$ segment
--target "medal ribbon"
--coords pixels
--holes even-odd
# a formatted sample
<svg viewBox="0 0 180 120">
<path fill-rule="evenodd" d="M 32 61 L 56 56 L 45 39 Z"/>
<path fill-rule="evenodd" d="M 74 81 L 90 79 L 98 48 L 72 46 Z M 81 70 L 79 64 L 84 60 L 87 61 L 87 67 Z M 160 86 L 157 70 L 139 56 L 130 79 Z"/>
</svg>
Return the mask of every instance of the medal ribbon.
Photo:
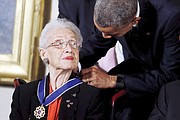
<svg viewBox="0 0 180 120">
<path fill-rule="evenodd" d="M 66 92 L 71 89 L 78 85 L 83 83 L 82 81 L 76 78 L 71 79 L 69 80 L 63 85 L 59 88 L 55 90 L 55 91 L 50 94 L 45 98 L 45 89 L 47 78 L 39 82 L 38 86 L 37 95 L 39 100 L 41 104 L 42 105 L 47 106 L 58 98 Z"/>
</svg>

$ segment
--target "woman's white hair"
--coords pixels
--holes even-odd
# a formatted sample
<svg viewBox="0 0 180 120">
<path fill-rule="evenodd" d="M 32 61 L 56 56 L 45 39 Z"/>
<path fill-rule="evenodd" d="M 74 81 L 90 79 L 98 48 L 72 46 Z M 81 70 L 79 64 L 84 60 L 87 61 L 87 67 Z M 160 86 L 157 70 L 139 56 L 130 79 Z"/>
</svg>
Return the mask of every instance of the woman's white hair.
<svg viewBox="0 0 180 120">
<path fill-rule="evenodd" d="M 47 36 L 49 31 L 51 31 L 53 29 L 61 28 L 65 28 L 70 30 L 76 35 L 78 43 L 81 45 L 82 45 L 83 39 L 79 29 L 76 25 L 64 18 L 58 18 L 54 20 L 53 20 L 46 24 L 46 25 L 43 29 L 41 33 L 39 44 L 39 48 L 45 48 L 49 45 L 47 44 L 48 42 L 48 38 Z"/>
</svg>

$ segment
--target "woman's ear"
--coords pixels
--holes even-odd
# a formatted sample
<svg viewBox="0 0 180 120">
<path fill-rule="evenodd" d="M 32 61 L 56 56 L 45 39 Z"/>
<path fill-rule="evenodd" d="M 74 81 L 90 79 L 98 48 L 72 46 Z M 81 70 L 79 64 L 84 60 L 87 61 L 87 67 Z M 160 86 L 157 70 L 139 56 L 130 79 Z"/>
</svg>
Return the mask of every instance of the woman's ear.
<svg viewBox="0 0 180 120">
<path fill-rule="evenodd" d="M 46 50 L 42 48 L 40 48 L 39 51 L 41 59 L 44 60 L 46 58 L 47 58 Z"/>
</svg>

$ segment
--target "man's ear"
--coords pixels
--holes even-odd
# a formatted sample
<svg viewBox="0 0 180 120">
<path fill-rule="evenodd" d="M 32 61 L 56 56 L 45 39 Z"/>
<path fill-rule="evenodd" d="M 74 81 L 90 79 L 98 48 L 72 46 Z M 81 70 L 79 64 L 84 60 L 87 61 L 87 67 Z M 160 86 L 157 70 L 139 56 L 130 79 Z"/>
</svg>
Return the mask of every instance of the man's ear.
<svg viewBox="0 0 180 120">
<path fill-rule="evenodd" d="M 134 24 L 136 24 L 137 25 L 141 19 L 141 17 L 135 17 L 134 22 L 133 20 Z"/>
<path fill-rule="evenodd" d="M 141 18 L 142 17 L 135 17 L 133 21 L 132 20 L 132 24 L 135 28 L 137 26 Z"/>
</svg>

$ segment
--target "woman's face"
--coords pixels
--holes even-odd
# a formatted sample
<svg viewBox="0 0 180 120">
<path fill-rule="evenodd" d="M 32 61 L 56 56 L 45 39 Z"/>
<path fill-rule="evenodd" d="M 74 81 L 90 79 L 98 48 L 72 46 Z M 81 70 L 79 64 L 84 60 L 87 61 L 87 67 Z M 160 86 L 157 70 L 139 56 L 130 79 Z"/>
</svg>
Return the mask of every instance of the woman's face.
<svg viewBox="0 0 180 120">
<path fill-rule="evenodd" d="M 60 29 L 54 29 L 49 32 L 48 32 L 47 36 L 48 40 L 47 48 L 45 49 L 44 58 L 48 58 L 49 60 L 49 64 L 48 64 L 50 68 L 59 69 L 68 70 L 66 69 L 71 70 L 76 69 L 78 64 L 79 58 L 79 46 L 77 42 L 77 38 L 74 33 L 71 30 L 64 28 Z"/>
</svg>

